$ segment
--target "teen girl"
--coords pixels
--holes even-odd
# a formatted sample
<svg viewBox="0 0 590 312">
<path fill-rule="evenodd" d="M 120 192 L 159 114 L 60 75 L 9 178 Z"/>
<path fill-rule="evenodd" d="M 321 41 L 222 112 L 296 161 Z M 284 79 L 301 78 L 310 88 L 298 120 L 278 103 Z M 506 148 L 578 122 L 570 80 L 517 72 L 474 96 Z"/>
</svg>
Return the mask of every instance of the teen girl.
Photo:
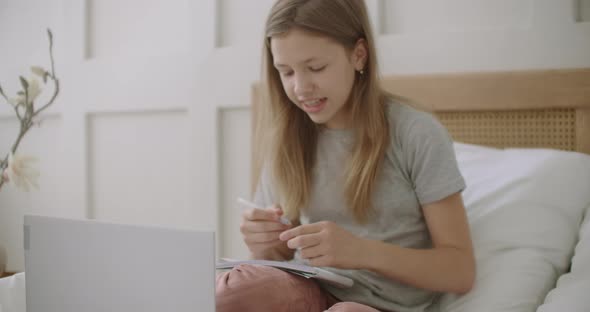
<svg viewBox="0 0 590 312">
<path fill-rule="evenodd" d="M 217 276 L 217 311 L 374 311 L 425 311 L 438 294 L 444 292 L 465 293 L 472 288 L 475 272 L 475 263 L 470 235 L 461 193 L 465 186 L 457 165 L 450 137 L 436 119 L 429 114 L 417 110 L 380 89 L 375 46 L 365 5 L 362 0 L 280 0 L 275 3 L 266 22 L 264 47 L 263 78 L 265 125 L 269 148 L 254 201 L 265 209 L 250 209 L 244 213 L 241 229 L 252 258 L 276 260 L 296 259 L 352 278 L 355 282 L 352 288 L 339 288 L 268 267 L 241 266 Z M 278 221 L 283 214 L 292 221 L 292 225 L 285 225 Z"/>
</svg>

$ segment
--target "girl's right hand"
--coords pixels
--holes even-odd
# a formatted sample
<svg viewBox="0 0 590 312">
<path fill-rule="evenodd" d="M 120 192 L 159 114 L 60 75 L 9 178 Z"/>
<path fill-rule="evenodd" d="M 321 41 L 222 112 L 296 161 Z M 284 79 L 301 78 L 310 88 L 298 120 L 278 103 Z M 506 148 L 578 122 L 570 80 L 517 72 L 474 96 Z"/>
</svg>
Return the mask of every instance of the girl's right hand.
<svg viewBox="0 0 590 312">
<path fill-rule="evenodd" d="M 240 226 L 240 230 L 243 235 L 243 238 L 254 259 L 283 260 L 278 258 L 284 258 L 283 254 L 288 250 L 286 242 L 279 240 L 279 235 L 284 231 L 292 228 L 292 226 L 282 224 L 279 219 L 283 214 L 282 210 L 279 206 L 275 205 L 265 209 L 255 208 L 251 208 L 244 211 L 242 215 L 242 221 Z"/>
</svg>

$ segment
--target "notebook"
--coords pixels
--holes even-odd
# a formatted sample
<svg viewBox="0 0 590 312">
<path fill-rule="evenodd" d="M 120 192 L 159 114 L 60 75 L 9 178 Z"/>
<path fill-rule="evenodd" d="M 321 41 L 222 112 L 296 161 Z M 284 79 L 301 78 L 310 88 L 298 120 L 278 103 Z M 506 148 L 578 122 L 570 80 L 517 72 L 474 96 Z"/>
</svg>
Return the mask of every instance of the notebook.
<svg viewBox="0 0 590 312">
<path fill-rule="evenodd" d="M 110 312 L 126 311 L 159 312 L 164 311 L 192 311 L 215 312 L 215 233 L 157 227 L 120 224 L 86 220 L 78 220 L 26 215 L 24 222 L 25 271 L 26 279 L 26 303 L 28 312 Z"/>
<path fill-rule="evenodd" d="M 354 283 L 352 279 L 317 267 L 313 267 L 291 261 L 254 260 L 244 260 L 222 259 L 216 264 L 217 269 L 229 269 L 242 264 L 268 266 L 276 268 L 298 275 L 308 278 L 313 278 L 321 280 L 342 288 L 352 287 Z"/>
</svg>

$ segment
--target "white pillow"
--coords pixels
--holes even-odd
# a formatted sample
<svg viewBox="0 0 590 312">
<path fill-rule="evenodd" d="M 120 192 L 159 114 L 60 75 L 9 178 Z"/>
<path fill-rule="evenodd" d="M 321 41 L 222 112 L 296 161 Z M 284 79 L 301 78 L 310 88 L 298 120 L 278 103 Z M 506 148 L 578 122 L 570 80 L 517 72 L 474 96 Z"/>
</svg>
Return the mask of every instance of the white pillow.
<svg viewBox="0 0 590 312">
<path fill-rule="evenodd" d="M 461 296 L 446 294 L 441 297 L 438 308 L 443 311 L 534 311 L 543 301 L 548 291 L 554 287 L 556 280 L 569 266 L 584 210 L 590 203 L 590 156 L 579 153 L 544 149 L 509 149 L 503 150 L 459 143 L 454 143 L 459 167 L 467 183 L 463 196 L 471 228 L 477 263 L 477 274 L 474 289 L 466 295 Z"/>
<path fill-rule="evenodd" d="M 557 282 L 557 287 L 550 291 L 544 302 L 536 312 L 559 312 L 563 311 L 574 312 L 587 312 L 590 308 L 590 205 L 586 210 L 584 222 L 580 229 L 579 236 L 579 240 L 575 248 L 575 252 L 572 259 L 571 270 L 559 278 Z"/>
</svg>

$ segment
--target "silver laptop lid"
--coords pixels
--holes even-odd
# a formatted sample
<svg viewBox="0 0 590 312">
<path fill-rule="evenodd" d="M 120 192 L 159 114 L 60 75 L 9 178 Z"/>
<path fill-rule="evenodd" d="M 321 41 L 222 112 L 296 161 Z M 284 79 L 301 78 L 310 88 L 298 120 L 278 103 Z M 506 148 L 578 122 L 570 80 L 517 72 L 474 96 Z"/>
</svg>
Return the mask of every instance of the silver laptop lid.
<svg viewBox="0 0 590 312">
<path fill-rule="evenodd" d="M 215 312 L 214 284 L 215 276 L 215 244 L 214 233 L 156 227 L 128 225 L 85 220 L 75 220 L 37 216 L 25 216 L 24 224 L 25 254 L 26 298 L 27 312 L 68 312 L 141 311 L 145 312 L 178 311 L 196 311 Z"/>
</svg>

